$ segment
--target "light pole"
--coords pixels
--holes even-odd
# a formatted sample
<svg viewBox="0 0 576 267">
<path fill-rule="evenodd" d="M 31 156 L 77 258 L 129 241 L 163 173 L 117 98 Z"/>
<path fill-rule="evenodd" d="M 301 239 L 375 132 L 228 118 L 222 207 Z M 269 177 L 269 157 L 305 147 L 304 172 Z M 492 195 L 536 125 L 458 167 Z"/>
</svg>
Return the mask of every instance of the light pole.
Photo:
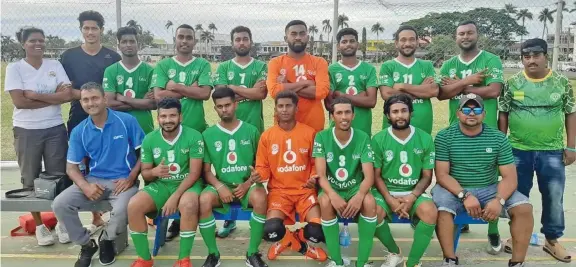
<svg viewBox="0 0 576 267">
<path fill-rule="evenodd" d="M 332 36 L 332 63 L 336 63 L 337 61 L 337 45 L 335 35 L 337 34 L 338 28 L 338 6 L 339 0 L 334 0 L 334 5 L 333 24 L 334 33 Z"/>
</svg>

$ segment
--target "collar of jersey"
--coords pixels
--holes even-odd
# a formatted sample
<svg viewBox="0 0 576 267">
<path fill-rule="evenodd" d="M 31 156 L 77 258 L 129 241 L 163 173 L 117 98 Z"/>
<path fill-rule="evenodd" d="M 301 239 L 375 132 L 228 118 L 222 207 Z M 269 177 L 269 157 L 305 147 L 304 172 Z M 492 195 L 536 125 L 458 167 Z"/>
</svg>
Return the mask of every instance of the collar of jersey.
<svg viewBox="0 0 576 267">
<path fill-rule="evenodd" d="M 113 111 L 109 108 L 106 108 L 107 113 L 107 117 L 106 121 L 104 125 L 108 125 L 113 123 L 114 121 L 111 117 L 116 115 L 112 114 Z M 91 128 L 96 129 L 100 129 L 100 130 L 102 129 L 95 125 L 91 117 L 89 117 L 88 122 Z"/>
<path fill-rule="evenodd" d="M 477 59 L 484 51 L 485 50 L 480 50 L 476 56 L 474 58 L 467 62 L 464 61 L 460 54 L 458 56 L 458 60 L 462 63 L 466 65 L 469 65 Z"/>
<path fill-rule="evenodd" d="M 524 69 L 522 72 L 522 73 L 526 79 L 527 80 L 535 83 L 544 81 L 550 77 L 551 77 L 553 73 L 554 72 L 550 69 L 548 73 L 545 77 L 538 79 L 528 77 Z"/>
<path fill-rule="evenodd" d="M 399 143 L 403 145 L 406 145 L 410 140 L 414 134 L 415 133 L 415 129 L 411 124 L 409 127 L 411 131 L 409 135 L 406 139 L 402 140 L 395 135 L 392 130 L 392 126 L 389 126 L 388 129 L 389 134 L 392 136 L 394 140 L 395 140 Z"/>
<path fill-rule="evenodd" d="M 182 125 L 180 125 L 179 128 L 177 136 L 171 141 L 165 139 L 162 133 L 162 131 L 159 131 L 160 134 L 163 140 L 168 144 L 172 146 L 177 142 L 182 133 Z"/>
<path fill-rule="evenodd" d="M 334 140 L 341 150 L 345 148 L 350 144 L 353 139 L 354 135 L 354 129 L 352 128 L 350 128 L 351 132 L 351 134 L 349 138 L 346 142 L 345 144 L 341 144 L 339 140 L 337 138 L 335 132 L 335 127 L 333 127 L 332 130 L 332 132 Z"/>
</svg>

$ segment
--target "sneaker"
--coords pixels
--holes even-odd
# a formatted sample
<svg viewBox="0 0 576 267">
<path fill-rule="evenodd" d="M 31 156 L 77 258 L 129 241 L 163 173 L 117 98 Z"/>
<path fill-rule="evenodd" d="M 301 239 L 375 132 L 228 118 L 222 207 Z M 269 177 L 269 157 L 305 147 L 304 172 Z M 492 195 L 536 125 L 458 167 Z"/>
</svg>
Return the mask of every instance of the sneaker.
<svg viewBox="0 0 576 267">
<path fill-rule="evenodd" d="M 488 253 L 492 255 L 498 255 L 502 250 L 502 243 L 499 234 L 489 234 L 488 236 L 488 240 L 489 246 L 487 250 Z"/>
<path fill-rule="evenodd" d="M 381 267 L 395 267 L 400 264 L 404 262 L 403 256 L 399 253 L 398 254 L 394 253 L 389 253 Z"/>
<path fill-rule="evenodd" d="M 93 255 L 98 251 L 98 245 L 97 245 L 95 240 L 91 239 L 87 245 L 83 245 L 78 256 L 78 260 L 76 261 L 74 266 L 77 267 L 90 267 Z"/>
<path fill-rule="evenodd" d="M 54 238 L 52 234 L 48 228 L 43 224 L 42 225 L 36 226 L 36 230 L 35 233 L 37 241 L 39 246 L 46 246 L 53 245 L 55 242 Z"/>
<path fill-rule="evenodd" d="M 220 266 L 221 262 L 220 260 L 220 256 L 215 254 L 209 254 L 204 263 L 202 266 L 203 267 L 216 267 Z"/>
<path fill-rule="evenodd" d="M 218 230 L 216 234 L 217 237 L 221 238 L 225 238 L 229 236 L 235 229 L 236 231 L 236 221 L 232 220 L 226 220 L 224 223 L 223 227 Z"/>
<path fill-rule="evenodd" d="M 192 267 L 192 266 L 191 262 L 189 258 L 186 258 L 178 260 L 174 263 L 173 267 Z"/>
<path fill-rule="evenodd" d="M 106 266 L 114 263 L 116 259 L 115 256 L 116 256 L 114 244 L 114 241 L 110 240 L 106 240 L 102 238 L 104 233 L 103 231 L 100 235 L 99 242 L 99 248 L 100 246 L 99 255 L 99 260 L 100 264 Z"/>
<path fill-rule="evenodd" d="M 305 257 L 313 259 L 322 262 L 326 261 L 328 257 L 326 252 L 321 248 L 314 247 L 309 245 L 306 243 L 302 243 L 302 250 L 306 249 L 306 251 L 302 253 Z"/>
<path fill-rule="evenodd" d="M 413 266 L 416 267 L 422 267 L 422 263 L 421 262 L 415 265 Z M 407 267 L 406 263 L 405 262 L 403 266 L 406 267 Z"/>
<path fill-rule="evenodd" d="M 461 229 L 461 233 L 470 233 L 470 231 L 469 224 L 465 224 Z"/>
<path fill-rule="evenodd" d="M 268 252 L 268 259 L 270 260 L 274 260 L 285 250 L 291 246 L 291 243 L 283 240 L 282 241 L 274 243 L 269 249 Z"/>
<path fill-rule="evenodd" d="M 69 237 L 69 235 L 66 229 L 62 223 L 58 222 L 55 228 L 56 233 L 58 237 L 59 242 L 62 244 L 70 243 L 71 241 Z"/>
<path fill-rule="evenodd" d="M 179 221 L 175 220 L 174 220 L 171 225 L 168 229 L 168 232 L 166 237 L 166 241 L 171 241 L 177 237 L 179 236 L 180 230 L 180 225 Z"/>
<path fill-rule="evenodd" d="M 442 266 L 455 266 L 459 265 L 458 259 L 456 256 L 456 259 L 454 259 L 444 258 L 444 260 L 442 264 Z"/>
<path fill-rule="evenodd" d="M 150 260 L 145 260 L 141 258 L 138 258 L 129 266 L 134 267 L 153 267 L 153 263 L 154 263 L 152 259 Z"/>
<path fill-rule="evenodd" d="M 343 265 L 337 265 L 335 261 L 330 260 L 326 267 L 345 267 L 349 266 L 351 262 L 350 259 L 342 257 L 343 263 Z"/>
<path fill-rule="evenodd" d="M 249 267 L 268 267 L 268 265 L 262 259 L 262 254 L 259 252 L 257 252 L 250 256 L 246 256 L 246 266 Z"/>
<path fill-rule="evenodd" d="M 511 260 L 509 260 L 508 265 L 510 267 L 522 267 L 526 266 L 524 262 L 520 262 L 512 263 Z"/>
</svg>

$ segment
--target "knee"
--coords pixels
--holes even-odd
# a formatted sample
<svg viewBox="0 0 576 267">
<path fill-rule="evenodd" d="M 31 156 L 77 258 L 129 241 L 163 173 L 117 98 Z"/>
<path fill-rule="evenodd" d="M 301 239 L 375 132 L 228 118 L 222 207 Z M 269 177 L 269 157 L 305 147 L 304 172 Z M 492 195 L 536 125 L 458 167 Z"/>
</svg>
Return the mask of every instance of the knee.
<svg viewBox="0 0 576 267">
<path fill-rule="evenodd" d="M 438 217 L 438 211 L 436 207 L 433 203 L 429 202 L 426 202 L 419 206 L 417 211 L 419 219 L 428 224 L 436 224 Z"/>
<path fill-rule="evenodd" d="M 283 240 L 282 239 L 286 233 L 286 229 L 284 225 L 283 220 L 279 218 L 270 218 L 272 219 L 267 219 L 264 225 L 264 235 L 263 239 L 269 242 L 277 242 L 281 240 Z"/>
<path fill-rule="evenodd" d="M 199 202 L 200 210 L 201 213 L 208 213 L 212 211 L 212 203 L 214 199 L 215 198 L 213 194 L 209 193 L 202 193 L 199 198 Z"/>
<path fill-rule="evenodd" d="M 532 205 L 525 203 L 527 204 L 522 204 L 510 209 L 509 212 L 511 219 L 517 219 L 524 220 L 529 219 L 527 218 L 533 219 L 533 212 Z"/>
<path fill-rule="evenodd" d="M 54 213 L 56 214 L 60 214 L 65 212 L 68 210 L 70 210 L 70 205 L 69 201 L 67 201 L 63 195 L 64 194 L 60 194 L 53 200 L 52 207 Z"/>
<path fill-rule="evenodd" d="M 251 192 L 249 200 L 254 210 L 259 211 L 265 211 L 267 208 L 267 196 L 264 188 L 256 188 Z"/>
<path fill-rule="evenodd" d="M 304 238 L 314 243 L 317 243 L 324 242 L 324 234 L 322 228 L 320 224 L 311 222 L 307 224 L 304 228 Z"/>
<path fill-rule="evenodd" d="M 328 209 L 332 208 L 332 205 L 328 196 L 324 193 L 325 194 L 320 195 L 318 199 L 318 203 L 319 203 L 321 210 Z"/>
<path fill-rule="evenodd" d="M 376 203 L 374 198 L 371 194 L 367 194 L 364 198 L 363 200 L 362 209 L 362 214 L 366 216 L 373 216 L 376 212 Z"/>
<path fill-rule="evenodd" d="M 178 207 L 180 212 L 184 214 L 197 214 L 198 212 L 198 201 L 199 197 L 196 195 L 191 195 L 181 198 Z"/>
</svg>

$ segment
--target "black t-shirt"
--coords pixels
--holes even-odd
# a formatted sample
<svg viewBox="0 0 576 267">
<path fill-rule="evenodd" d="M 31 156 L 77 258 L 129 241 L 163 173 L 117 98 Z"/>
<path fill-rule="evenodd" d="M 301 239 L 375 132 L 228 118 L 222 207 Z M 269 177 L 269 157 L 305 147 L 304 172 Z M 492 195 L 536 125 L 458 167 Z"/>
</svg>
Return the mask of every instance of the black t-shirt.
<svg viewBox="0 0 576 267">
<path fill-rule="evenodd" d="M 121 56 L 117 53 L 109 48 L 103 47 L 100 50 L 95 56 L 87 54 L 80 46 L 66 50 L 61 56 L 61 62 L 71 82 L 74 89 L 79 89 L 84 84 L 88 82 L 95 82 L 101 84 L 103 79 L 105 69 L 109 66 L 121 60 Z M 73 128 L 83 120 L 88 117 L 87 113 L 83 110 L 78 100 L 72 101 L 67 125 L 69 134 Z"/>
</svg>

